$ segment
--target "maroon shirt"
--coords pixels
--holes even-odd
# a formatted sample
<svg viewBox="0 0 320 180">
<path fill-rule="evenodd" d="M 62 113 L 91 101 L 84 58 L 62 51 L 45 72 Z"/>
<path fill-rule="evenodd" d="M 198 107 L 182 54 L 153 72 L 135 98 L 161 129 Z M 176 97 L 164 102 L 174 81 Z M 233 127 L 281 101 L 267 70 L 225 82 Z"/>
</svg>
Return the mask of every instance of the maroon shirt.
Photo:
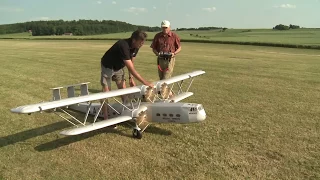
<svg viewBox="0 0 320 180">
<path fill-rule="evenodd" d="M 169 52 L 174 53 L 180 46 L 180 39 L 177 34 L 171 31 L 167 34 L 166 34 L 162 32 L 156 34 L 150 47 L 157 50 L 157 52 Z"/>
</svg>

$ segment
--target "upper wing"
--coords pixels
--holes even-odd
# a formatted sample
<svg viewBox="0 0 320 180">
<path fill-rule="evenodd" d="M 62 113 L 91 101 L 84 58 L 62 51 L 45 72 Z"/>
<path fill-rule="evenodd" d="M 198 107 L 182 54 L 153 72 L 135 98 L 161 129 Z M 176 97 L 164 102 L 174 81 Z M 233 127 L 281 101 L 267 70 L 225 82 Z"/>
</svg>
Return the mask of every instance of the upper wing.
<svg viewBox="0 0 320 180">
<path fill-rule="evenodd" d="M 192 95 L 193 94 L 187 93 L 183 93 L 182 87 L 182 83 L 187 79 L 190 79 L 189 84 L 185 91 L 189 91 L 189 89 L 194 79 L 194 77 L 201 75 L 205 73 L 205 71 L 199 70 L 197 71 L 195 71 L 176 76 L 166 79 L 155 82 L 154 84 L 156 84 L 156 90 L 162 99 L 166 99 L 169 98 L 170 94 L 171 93 L 175 94 L 175 99 L 171 99 L 168 101 L 173 102 L 177 102 L 182 100 Z M 173 87 L 175 82 L 176 84 L 177 82 L 178 90 L 176 87 L 176 93 L 174 93 Z M 170 85 L 171 87 L 168 86 Z M 179 96 L 176 95 L 178 95 L 179 93 Z"/>
<path fill-rule="evenodd" d="M 123 89 L 113 90 L 113 91 L 97 93 L 93 94 L 85 95 L 77 97 L 73 97 L 54 101 L 44 102 L 40 103 L 21 106 L 11 109 L 11 112 L 16 113 L 32 113 L 40 111 L 62 107 L 80 103 L 85 102 L 103 99 L 124 95 L 138 93 L 144 94 L 146 90 L 146 86 L 142 85 L 139 86 L 131 87 Z M 205 73 L 205 71 L 199 70 L 200 71 L 195 71 L 172 77 L 172 78 L 167 79 L 158 81 L 153 84 L 157 85 L 157 89 L 160 88 L 162 83 L 170 84 L 194 77 Z"/>
<path fill-rule="evenodd" d="M 170 84 L 181 81 L 185 79 L 187 79 L 201 75 L 205 73 L 205 71 L 199 70 L 198 71 L 194 71 L 189 73 L 187 73 L 180 75 L 172 77 L 167 79 L 161 80 L 156 82 L 155 84 L 159 83 L 163 83 Z"/>
<path fill-rule="evenodd" d="M 54 101 L 44 102 L 40 103 L 21 106 L 11 109 L 11 112 L 16 113 L 31 113 L 45 110 L 57 108 L 79 103 L 103 99 L 111 97 L 119 96 L 128 94 L 137 93 L 141 91 L 140 86 L 135 86 L 137 87 L 132 87 L 128 88 L 115 90 L 107 92 L 103 92 L 92 94 L 77 97 L 73 97 Z"/>
</svg>

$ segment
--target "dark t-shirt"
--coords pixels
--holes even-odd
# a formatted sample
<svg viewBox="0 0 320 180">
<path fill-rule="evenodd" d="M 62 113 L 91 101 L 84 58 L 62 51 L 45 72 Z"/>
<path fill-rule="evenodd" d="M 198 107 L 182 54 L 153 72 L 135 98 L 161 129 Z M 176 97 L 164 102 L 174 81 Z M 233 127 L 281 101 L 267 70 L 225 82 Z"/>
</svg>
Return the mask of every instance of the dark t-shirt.
<svg viewBox="0 0 320 180">
<path fill-rule="evenodd" d="M 133 56 L 135 58 L 139 50 L 138 48 L 133 48 L 131 47 L 132 41 L 131 37 L 127 39 L 118 40 L 108 51 L 107 50 L 101 59 L 101 62 L 104 67 L 112 69 L 117 71 L 118 70 L 124 67 L 125 65 L 124 61 L 127 60 L 131 60 Z"/>
</svg>

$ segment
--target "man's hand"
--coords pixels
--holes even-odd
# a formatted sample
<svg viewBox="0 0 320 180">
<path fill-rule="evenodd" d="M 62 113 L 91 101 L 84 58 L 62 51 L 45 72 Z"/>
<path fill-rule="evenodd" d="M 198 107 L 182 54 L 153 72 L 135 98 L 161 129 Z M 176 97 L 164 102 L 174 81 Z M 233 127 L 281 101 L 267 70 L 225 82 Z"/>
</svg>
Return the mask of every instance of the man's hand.
<svg viewBox="0 0 320 180">
<path fill-rule="evenodd" d="M 129 77 L 129 81 L 130 87 L 136 86 L 136 84 L 134 80 L 133 81 L 133 77 Z"/>
<path fill-rule="evenodd" d="M 151 83 L 147 81 L 147 82 L 144 83 L 144 85 L 149 86 L 149 87 L 154 88 L 154 84 Z"/>
</svg>

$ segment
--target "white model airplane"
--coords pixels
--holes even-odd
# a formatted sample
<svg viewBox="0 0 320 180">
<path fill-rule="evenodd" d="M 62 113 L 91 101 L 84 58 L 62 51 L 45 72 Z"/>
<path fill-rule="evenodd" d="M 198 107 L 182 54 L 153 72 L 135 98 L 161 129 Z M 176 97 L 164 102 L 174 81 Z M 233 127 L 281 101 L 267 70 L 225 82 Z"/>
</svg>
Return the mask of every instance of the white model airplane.
<svg viewBox="0 0 320 180">
<path fill-rule="evenodd" d="M 28 114 L 52 110 L 56 114 L 76 127 L 62 131 L 61 134 L 66 135 L 76 135 L 110 126 L 127 121 L 133 121 L 135 125 L 133 127 L 133 137 L 138 138 L 142 138 L 142 133 L 150 123 L 191 123 L 200 122 L 206 119 L 206 114 L 202 104 L 190 103 L 186 103 L 178 102 L 194 94 L 188 91 L 195 77 L 206 73 L 200 70 L 176 76 L 168 79 L 155 82 L 155 88 L 151 88 L 144 85 L 137 86 L 104 92 L 89 94 L 88 89 L 88 82 L 74 85 L 67 86 L 68 98 L 62 99 L 60 90 L 64 87 L 52 88 L 53 92 L 53 98 L 51 101 L 21 106 L 11 109 L 12 113 L 24 113 Z M 65 110 L 70 109 L 86 113 L 83 122 L 79 120 Z M 103 117 L 102 109 L 103 105 L 108 106 L 108 120 L 97 121 L 97 117 Z M 119 96 L 126 96 L 129 103 L 123 103 L 115 98 Z M 183 81 L 191 79 L 187 88 L 184 92 L 182 88 Z M 79 96 L 75 96 L 75 86 L 80 86 L 81 92 Z M 110 104 L 106 102 L 106 98 L 113 98 L 117 103 Z M 88 115 L 94 115 L 94 119 L 92 123 L 87 122 Z M 58 113 L 57 109 L 69 116 L 71 120 Z M 176 93 L 173 91 L 174 84 L 177 84 Z M 169 92 L 173 92 L 173 96 L 169 97 Z M 95 103 L 96 100 L 103 101 Z"/>
</svg>

